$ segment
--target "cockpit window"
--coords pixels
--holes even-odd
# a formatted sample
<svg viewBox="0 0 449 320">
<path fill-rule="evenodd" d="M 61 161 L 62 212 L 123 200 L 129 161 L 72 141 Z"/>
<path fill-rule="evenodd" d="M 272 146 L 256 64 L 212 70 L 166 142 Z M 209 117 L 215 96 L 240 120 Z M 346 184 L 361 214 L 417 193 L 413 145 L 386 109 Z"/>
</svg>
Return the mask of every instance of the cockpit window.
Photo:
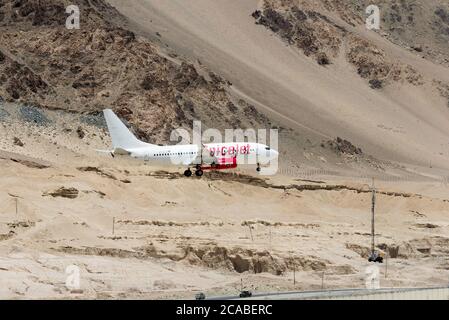
<svg viewBox="0 0 449 320">
<path fill-rule="evenodd" d="M 270 147 L 267 146 L 265 149 L 268 150 L 270 150 Z"/>
</svg>

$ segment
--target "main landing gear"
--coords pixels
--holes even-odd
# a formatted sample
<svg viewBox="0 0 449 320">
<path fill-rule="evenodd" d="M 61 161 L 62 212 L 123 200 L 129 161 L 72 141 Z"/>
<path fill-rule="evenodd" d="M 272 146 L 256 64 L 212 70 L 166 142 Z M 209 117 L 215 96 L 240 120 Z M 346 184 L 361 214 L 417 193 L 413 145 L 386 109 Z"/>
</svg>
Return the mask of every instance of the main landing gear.
<svg viewBox="0 0 449 320">
<path fill-rule="evenodd" d="M 230 169 L 237 168 L 237 160 L 235 156 L 232 163 L 218 163 L 218 164 L 214 162 L 209 165 L 209 164 L 205 165 L 204 163 L 195 165 L 195 175 L 198 177 L 202 177 L 205 171 L 225 170 Z M 192 172 L 189 167 L 184 173 L 185 176 L 188 177 L 192 176 Z"/>
<path fill-rule="evenodd" d="M 198 178 L 199 177 L 203 176 L 203 172 L 204 173 L 202 169 L 200 168 L 202 167 L 197 167 L 195 171 L 195 174 Z M 187 177 L 191 177 L 192 176 L 192 172 L 189 167 L 189 169 L 188 169 L 184 171 L 184 175 Z"/>
<path fill-rule="evenodd" d="M 201 165 L 197 165 L 196 168 L 195 174 L 198 178 L 199 177 L 203 176 L 203 171 Z"/>
</svg>

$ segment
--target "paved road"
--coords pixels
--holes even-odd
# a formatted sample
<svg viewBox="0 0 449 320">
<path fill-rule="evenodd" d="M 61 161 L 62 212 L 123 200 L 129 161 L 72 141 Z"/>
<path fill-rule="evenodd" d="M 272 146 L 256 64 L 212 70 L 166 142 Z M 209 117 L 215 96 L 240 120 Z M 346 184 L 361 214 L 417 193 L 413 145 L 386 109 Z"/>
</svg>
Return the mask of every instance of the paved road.
<svg viewBox="0 0 449 320">
<path fill-rule="evenodd" d="M 245 300 L 284 300 L 293 299 L 297 300 L 304 299 L 325 299 L 332 298 L 357 297 L 365 295 L 388 293 L 420 292 L 425 291 L 438 289 L 441 290 L 445 289 L 449 290 L 449 287 L 438 287 L 440 288 L 431 287 L 429 288 L 384 288 L 375 290 L 365 289 L 345 289 L 335 290 L 313 291 L 297 291 L 289 292 L 267 293 L 255 293 L 249 298 L 245 298 Z M 237 295 L 233 296 L 210 297 L 208 300 L 227 300 L 242 299 Z"/>
</svg>

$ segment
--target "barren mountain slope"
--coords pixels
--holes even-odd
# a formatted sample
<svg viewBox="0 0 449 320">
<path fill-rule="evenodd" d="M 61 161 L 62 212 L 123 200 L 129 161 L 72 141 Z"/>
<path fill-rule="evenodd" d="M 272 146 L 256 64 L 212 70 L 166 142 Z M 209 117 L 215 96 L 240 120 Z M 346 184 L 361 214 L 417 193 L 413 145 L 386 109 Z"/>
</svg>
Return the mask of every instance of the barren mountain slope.
<svg viewBox="0 0 449 320">
<path fill-rule="evenodd" d="M 208 174 L 201 178 L 185 178 L 180 171 L 148 166 L 141 163 L 94 153 L 94 149 L 107 147 L 109 140 L 104 130 L 91 121 L 83 122 L 78 114 L 35 109 L 25 109 L 8 104 L 0 111 L 0 150 L 0 181 L 0 298 L 81 298 L 192 298 L 196 292 L 205 292 L 207 296 L 234 295 L 243 287 L 256 293 L 327 288 L 364 288 L 370 241 L 370 179 L 347 179 L 316 175 L 316 180 L 294 179 L 280 175 L 264 178 L 241 170 Z M 448 252 L 449 204 L 447 183 L 431 181 L 425 183 L 376 181 L 377 189 L 376 244 L 378 249 L 388 256 L 388 270 L 381 266 L 381 287 L 416 287 L 445 285 L 448 277 Z M 74 290 L 66 286 L 67 267 L 73 265 L 80 268 L 80 289 Z M 297 281 L 293 285 L 293 271 Z"/>
<path fill-rule="evenodd" d="M 357 72 L 361 77 L 369 80 L 370 86 L 374 89 L 379 89 L 392 82 L 404 82 L 417 86 L 423 85 L 428 80 L 416 69 L 405 61 L 405 57 L 396 58 L 375 41 L 346 26 L 336 16 L 342 19 L 352 27 L 365 24 L 362 18 L 366 6 L 352 2 L 324 1 L 322 6 L 306 1 L 293 0 L 287 1 L 265 0 L 262 10 L 257 10 L 251 15 L 256 19 L 256 23 L 263 25 L 279 35 L 287 43 L 297 47 L 307 56 L 313 56 L 320 65 L 329 65 L 341 53 L 351 65 L 356 68 Z M 442 50 L 442 54 L 449 54 L 448 42 L 449 38 L 444 28 L 445 24 L 446 8 L 442 3 L 435 1 L 419 7 L 414 3 L 401 2 L 400 6 L 396 2 L 378 4 L 381 16 L 380 26 L 388 30 L 378 32 L 384 36 L 393 37 L 393 32 L 398 30 L 391 24 L 400 21 L 404 21 L 402 27 L 408 29 L 409 33 L 398 32 L 404 38 L 397 47 L 405 49 L 412 49 L 417 52 L 423 52 L 422 45 L 416 45 L 405 46 L 403 42 L 410 42 L 407 37 L 411 33 L 415 35 L 414 42 L 419 41 L 419 34 L 426 34 L 428 43 L 432 44 L 432 48 L 448 47 Z M 407 11 L 409 15 L 407 19 L 402 17 Z M 414 14 L 419 16 L 419 21 L 415 21 Z M 395 21 L 387 20 L 396 17 Z M 421 10 L 431 14 L 424 14 Z M 399 42 L 399 35 L 395 38 Z"/>
<path fill-rule="evenodd" d="M 251 99 L 260 110 L 265 110 L 272 118 L 292 127 L 303 136 L 310 136 L 312 141 L 327 140 L 339 136 L 347 139 L 376 157 L 416 165 L 447 168 L 449 152 L 447 138 L 449 117 L 447 86 L 449 79 L 448 69 L 440 64 L 421 58 L 417 52 L 393 43 L 379 33 L 366 30 L 362 14 L 353 12 L 360 6 L 354 6 L 342 1 L 214 1 L 198 0 L 186 2 L 182 1 L 140 0 L 129 2 L 109 0 L 117 9 L 125 15 L 143 35 L 191 58 L 198 58 L 206 65 L 233 83 L 232 90 L 238 95 Z M 311 11 L 310 15 L 306 14 L 304 23 L 314 30 L 312 38 L 302 44 L 306 51 L 298 50 L 296 45 L 287 43 L 278 29 L 271 30 L 260 23 L 253 16 L 256 10 L 263 11 L 266 6 L 272 6 L 281 17 L 291 11 L 293 5 L 303 11 Z M 322 46 L 329 55 L 331 65 L 315 63 L 319 57 L 307 57 L 306 53 L 313 50 L 313 46 Z M 437 43 L 436 37 L 441 34 L 436 31 L 427 37 L 429 43 Z M 296 20 L 286 23 L 298 28 Z M 437 50 L 444 52 L 444 45 Z"/>
<path fill-rule="evenodd" d="M 309 1 L 201 0 L 107 0 L 120 11 L 101 0 L 17 0 L 0 2 L 0 204 L 0 298 L 192 298 L 200 290 L 208 296 L 235 295 L 242 287 L 255 293 L 354 287 L 364 289 L 371 241 L 371 176 L 376 178 L 376 247 L 388 260 L 380 269 L 382 287 L 446 286 L 449 273 L 448 123 L 449 74 L 443 60 L 445 45 L 435 37 L 444 35 L 429 27 L 446 14 L 431 14 L 442 3 L 414 1 L 415 30 L 424 30 L 423 43 L 412 43 L 414 31 L 382 30 L 378 32 L 367 31 L 363 25 L 364 1 L 334 0 Z M 246 127 L 280 128 L 281 164 L 290 169 L 268 177 L 258 175 L 253 168 L 240 167 L 231 171 L 207 173 L 201 178 L 182 176 L 183 168 L 159 168 L 144 163 L 94 151 L 109 148 L 111 144 L 100 109 L 111 106 L 132 125 L 138 135 L 153 142 L 166 142 L 173 126 L 189 127 L 193 119 L 201 119 L 206 127 L 225 128 Z M 81 30 L 65 30 L 65 5 L 76 2 L 81 8 Z M 73 290 L 66 285 L 68 265 L 80 267 L 81 289 Z M 402 46 L 423 45 L 423 53 Z M 401 4 L 398 12 L 408 18 Z"/>
<path fill-rule="evenodd" d="M 340 17 L 349 23 L 358 24 L 361 20 L 364 21 L 366 17 L 364 14 L 366 8 L 371 4 L 375 4 L 379 7 L 381 15 L 381 34 L 386 36 L 392 41 L 402 46 L 408 47 L 416 51 L 435 62 L 449 65 L 449 2 L 442 0 L 429 0 L 425 1 L 419 0 L 385 0 L 373 2 L 366 0 L 351 1 L 347 0 L 334 1 L 322 0 L 322 3 L 329 9 L 338 13 Z"/>
<path fill-rule="evenodd" d="M 110 106 L 132 124 L 140 137 L 157 143 L 167 142 L 173 128 L 191 127 L 193 119 L 201 119 L 205 127 L 227 128 L 231 127 L 270 127 L 270 121 L 244 100 L 232 100 L 225 90 L 230 85 L 219 76 L 200 66 L 176 58 L 176 54 L 166 56 L 160 53 L 158 47 L 145 39 L 136 37 L 134 33 L 120 27 L 123 20 L 120 14 L 102 1 L 64 1 L 60 0 L 42 1 L 29 0 L 25 1 L 0 1 L 0 96 L 9 101 L 21 102 L 52 109 L 61 109 L 79 113 L 94 113 Z M 78 4 L 81 12 L 81 30 L 66 30 L 65 25 L 66 18 L 65 7 L 69 4 Z"/>
<path fill-rule="evenodd" d="M 325 10 L 328 15 L 339 17 L 351 26 L 355 26 L 364 23 L 367 17 L 366 10 L 370 5 L 376 5 L 380 10 L 380 29 L 379 33 L 395 43 L 405 48 L 414 50 L 428 58 L 436 62 L 445 64 L 449 63 L 449 4 L 443 0 L 382 0 L 374 2 L 367 0 L 328 0 L 310 1 L 286 0 L 280 1 L 276 0 L 272 1 L 267 0 L 265 3 L 269 3 L 274 6 L 287 8 L 297 5 L 304 8 L 308 4 L 314 4 L 310 6 L 315 8 L 319 7 L 321 11 Z"/>
<path fill-rule="evenodd" d="M 90 114 L 99 121 L 98 112 L 106 107 L 112 107 L 119 115 L 130 123 L 139 137 L 155 143 L 168 143 L 172 129 L 180 127 L 191 129 L 193 120 L 201 120 L 203 128 L 212 127 L 222 130 L 228 128 L 277 128 L 280 135 L 281 167 L 295 174 L 299 170 L 328 170 L 348 174 L 359 175 L 359 171 L 383 174 L 388 162 L 382 161 L 381 157 L 373 158 L 368 152 L 339 137 L 345 132 L 337 130 L 328 136 L 314 129 L 313 124 L 285 121 L 288 115 L 270 113 L 271 108 L 255 108 L 258 99 L 239 93 L 239 88 L 210 70 L 216 70 L 215 66 L 205 67 L 195 55 L 181 57 L 176 53 L 177 47 L 168 47 L 160 42 L 160 33 L 155 33 L 155 37 L 138 36 L 133 32 L 137 29 L 132 20 L 127 20 L 113 8 L 102 1 L 77 1 L 81 11 L 81 30 L 66 30 L 64 8 L 70 3 L 56 0 L 44 2 L 30 1 L 0 2 L 0 13 L 1 42 L 0 51 L 0 96 L 7 101 L 20 102 L 30 106 L 65 110 L 77 113 Z M 283 94 L 274 93 L 273 100 Z"/>
</svg>

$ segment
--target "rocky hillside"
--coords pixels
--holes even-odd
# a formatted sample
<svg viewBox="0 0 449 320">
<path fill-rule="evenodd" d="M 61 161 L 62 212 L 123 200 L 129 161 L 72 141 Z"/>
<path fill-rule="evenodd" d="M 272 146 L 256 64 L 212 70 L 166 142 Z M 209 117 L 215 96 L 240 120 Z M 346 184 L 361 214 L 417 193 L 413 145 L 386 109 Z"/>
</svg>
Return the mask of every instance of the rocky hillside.
<svg viewBox="0 0 449 320">
<path fill-rule="evenodd" d="M 326 11 L 328 17 L 324 17 L 325 21 L 336 16 L 352 27 L 363 25 L 366 18 L 365 11 L 368 6 L 374 4 L 380 8 L 380 33 L 395 43 L 412 49 L 438 63 L 449 64 L 449 2 L 442 0 L 382 0 L 374 2 L 367 0 L 325 0 L 315 1 L 293 0 L 264 0 L 265 9 L 285 9 L 297 7 L 307 10 L 316 18 L 324 18 L 318 13 Z M 305 20 L 303 15 L 296 10 L 292 10 L 299 14 L 299 20 Z"/>
<path fill-rule="evenodd" d="M 166 142 L 173 128 L 185 126 L 191 127 L 193 119 L 201 119 L 204 126 L 225 127 L 270 126 L 269 121 L 243 100 L 232 101 L 226 90 L 231 84 L 200 65 L 178 59 L 176 55 L 166 56 L 160 52 L 158 47 L 123 27 L 126 21 L 117 11 L 102 0 L 91 1 L 87 0 L 66 1 L 62 0 L 39 1 L 35 0 L 20 0 L 10 1 L 0 0 L 0 95 L 5 101 L 25 103 L 45 108 L 65 110 L 82 113 L 96 113 L 107 107 L 111 107 L 132 124 L 141 138 L 157 142 Z M 81 30 L 69 30 L 65 28 L 67 15 L 64 9 L 70 4 L 78 5 L 81 12 Z"/>
<path fill-rule="evenodd" d="M 339 137 L 381 161 L 410 163 L 422 156 L 440 159 L 419 159 L 419 165 L 446 165 L 449 151 L 446 145 L 446 102 L 449 107 L 449 83 L 445 66 L 448 52 L 447 29 L 448 4 L 438 0 L 422 3 L 418 1 L 380 1 L 382 23 L 377 35 L 364 29 L 364 10 L 369 1 L 329 0 L 273 0 L 235 5 L 197 3 L 187 6 L 181 1 L 165 2 L 136 0 L 131 7 L 114 0 L 16 0 L 12 1 L 0 0 L 0 97 L 6 101 L 33 108 L 58 109 L 81 114 L 95 115 L 108 106 L 130 123 L 140 138 L 157 143 L 167 143 L 172 129 L 179 127 L 191 128 L 193 119 L 202 119 L 203 127 L 226 128 L 269 127 L 290 128 L 280 132 L 280 147 L 283 161 L 298 169 L 300 163 L 314 168 L 340 169 L 345 159 L 330 143 Z M 77 4 L 81 11 L 81 30 L 66 30 L 66 7 L 70 4 Z M 210 18 L 199 25 L 196 17 L 202 14 Z M 419 150 L 408 144 L 409 140 L 419 145 Z M 356 158 L 361 153 L 349 153 Z"/>
<path fill-rule="evenodd" d="M 449 65 L 449 3 L 444 0 L 392 0 L 375 1 L 381 10 L 381 33 L 394 43 L 411 49 L 431 60 L 438 63 Z M 351 9 L 354 13 L 363 13 L 364 9 L 373 2 L 365 0 L 359 1 L 344 1 L 345 5 Z"/>
<path fill-rule="evenodd" d="M 396 59 L 367 38 L 360 35 L 356 28 L 364 27 L 365 19 L 365 8 L 372 3 L 368 1 L 324 0 L 315 2 L 298 0 L 279 1 L 275 0 L 265 0 L 261 9 L 253 13 L 256 23 L 265 26 L 278 35 L 289 44 L 296 47 L 307 56 L 312 57 L 319 64 L 324 66 L 333 63 L 342 55 L 357 73 L 374 89 L 379 89 L 394 82 L 407 83 L 417 86 L 423 85 L 426 81 L 435 85 L 446 96 L 446 85 L 434 79 L 426 79 L 411 65 Z M 418 1 L 381 1 L 378 5 L 381 11 L 381 28 L 378 32 L 393 42 L 401 46 L 440 64 L 449 64 L 449 22 L 448 5 L 442 1 L 429 1 L 425 3 Z"/>
</svg>

